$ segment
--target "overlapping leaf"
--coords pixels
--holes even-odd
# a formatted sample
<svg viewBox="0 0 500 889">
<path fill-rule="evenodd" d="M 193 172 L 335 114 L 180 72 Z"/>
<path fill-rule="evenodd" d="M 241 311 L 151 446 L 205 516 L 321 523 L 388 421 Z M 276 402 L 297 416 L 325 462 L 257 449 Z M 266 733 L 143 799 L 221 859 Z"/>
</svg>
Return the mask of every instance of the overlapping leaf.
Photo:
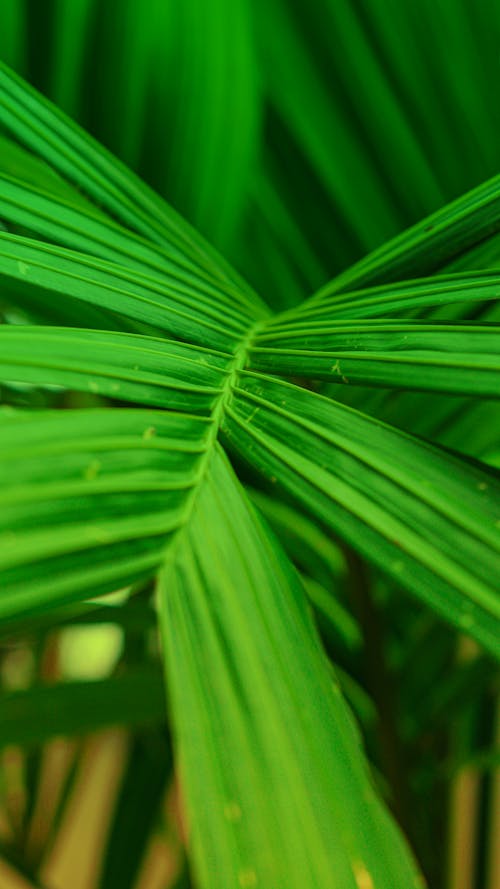
<svg viewBox="0 0 500 889">
<path fill-rule="evenodd" d="M 497 234 L 500 228 L 500 177 L 497 176 L 442 208 L 372 252 L 320 289 L 318 293 L 322 299 L 331 295 L 381 283 L 388 283 L 404 279 L 431 274 L 443 269 L 458 258 L 465 256 L 482 242 L 487 242 Z"/>
<path fill-rule="evenodd" d="M 375 796 L 368 777 L 355 755 L 358 740 L 351 719 L 333 682 L 304 606 L 304 594 L 297 577 L 277 543 L 249 505 L 222 451 L 217 447 L 210 462 L 189 523 L 168 557 L 160 576 L 158 595 L 166 653 L 167 673 L 172 692 L 183 784 L 193 816 L 192 837 L 201 887 L 213 885 L 215 873 L 220 886 L 271 886 L 281 889 L 309 886 L 358 888 L 361 884 L 394 888 L 417 883 L 418 874 Z M 225 756 L 220 756 L 221 737 Z"/>
<path fill-rule="evenodd" d="M 141 181 L 52 105 L 33 90 L 5 66 L 0 65 L 0 122 L 7 131 L 33 151 L 69 181 L 81 189 L 120 222 L 166 250 L 174 261 L 195 271 L 200 267 L 216 281 L 235 279 L 241 288 L 241 281 L 232 271 L 228 271 L 224 262 L 175 212 Z"/>
<path fill-rule="evenodd" d="M 263 374 L 263 370 L 300 376 L 342 373 L 345 359 L 359 380 L 387 384 L 412 383 L 409 367 L 423 387 L 492 395 L 498 366 L 498 327 L 437 322 L 369 320 L 460 299 L 479 302 L 498 297 L 500 278 L 494 274 L 458 275 L 360 290 L 362 286 L 428 273 L 498 230 L 498 184 L 489 184 L 429 222 L 363 261 L 299 309 L 270 322 L 264 306 L 234 272 L 153 193 L 11 73 L 0 70 L 0 123 L 58 175 L 11 147 L 0 209 L 9 223 L 49 242 L 6 231 L 0 234 L 2 302 L 69 327 L 0 329 L 0 378 L 7 382 L 62 386 L 164 410 L 128 408 L 50 412 L 2 411 L 0 422 L 2 618 L 12 618 L 110 591 L 159 572 L 158 601 L 177 741 L 192 824 L 195 859 L 201 885 L 297 887 L 405 887 L 419 880 L 412 860 L 370 787 L 349 715 L 331 678 L 305 609 L 305 594 L 285 554 L 250 506 L 219 444 L 220 436 L 260 474 L 287 492 L 307 511 L 444 617 L 495 653 L 500 613 L 494 583 L 500 565 L 498 485 L 494 475 L 347 407 Z M 308 130 L 297 111 L 300 77 L 289 96 L 274 95 L 274 103 L 323 176 L 328 172 L 320 133 Z M 365 177 L 340 192 L 337 179 L 330 179 L 331 194 L 346 213 L 364 182 L 391 229 L 397 222 L 376 181 Z M 307 73 L 296 34 L 285 31 L 293 55 Z M 359 232 L 366 243 L 377 237 L 372 215 Z M 348 132 L 342 148 L 345 158 L 357 140 Z M 403 356 L 412 352 L 407 372 Z"/>
<path fill-rule="evenodd" d="M 259 370 L 284 375 L 305 375 L 312 378 L 346 383 L 350 382 L 404 389 L 436 390 L 453 393 L 500 397 L 500 325 L 492 323 L 452 325 L 445 322 L 426 323 L 415 321 L 343 320 L 329 319 L 323 314 L 321 320 L 301 324 L 297 322 L 275 326 L 258 337 L 251 358 L 251 366 Z"/>
<path fill-rule="evenodd" d="M 251 321 L 259 317 L 259 310 L 240 307 L 228 296 L 212 288 L 185 286 L 174 281 L 167 285 L 164 280 L 130 270 L 126 267 L 15 235 L 0 233 L 0 278 L 14 288 L 16 304 L 21 307 L 33 305 L 33 300 L 48 304 L 56 319 L 58 314 L 58 301 L 62 302 L 62 311 L 74 301 L 92 306 L 116 325 L 116 315 L 188 341 L 231 352 L 247 331 Z M 82 320 L 86 317 L 83 309 Z"/>
<path fill-rule="evenodd" d="M 139 667 L 122 675 L 98 681 L 81 681 L 64 682 L 52 685 L 36 685 L 27 690 L 11 692 L 2 696 L 2 723 L 0 729 L 0 749 L 12 745 L 29 746 L 42 744 L 55 735 L 67 736 L 82 735 L 110 726 L 127 724 L 137 726 L 146 726 L 161 723 L 165 716 L 165 697 L 161 676 L 151 668 Z"/>
<path fill-rule="evenodd" d="M 0 380 L 38 385 L 49 384 L 101 395 L 127 402 L 136 402 L 162 408 L 208 414 L 224 385 L 228 356 L 165 339 L 119 333 L 48 327 L 44 328 L 23 326 L 0 326 Z"/>
<path fill-rule="evenodd" d="M 500 562 L 500 487 L 497 478 L 442 451 L 346 407 L 292 385 L 247 372 L 242 374 L 236 395 L 228 409 L 223 428 L 232 446 L 275 483 L 283 487 L 320 521 L 330 527 L 400 583 L 409 588 L 446 619 L 471 633 L 497 656 L 500 606 L 496 584 Z"/>
<path fill-rule="evenodd" d="M 194 263 L 178 252 L 172 253 L 171 245 L 157 245 L 119 224 L 87 199 L 49 166 L 10 140 L 0 137 L 0 148 L 2 156 L 2 168 L 0 172 L 0 215 L 9 222 L 53 242 L 127 267 L 162 280 L 166 287 L 173 282 L 180 286 L 206 289 L 242 307 L 245 311 L 254 311 L 259 302 L 258 297 L 249 298 L 240 285 L 234 285 L 215 279 L 203 266 Z"/>
<path fill-rule="evenodd" d="M 16 617 L 122 587 L 150 574 L 161 564 L 166 539 L 181 524 L 187 491 L 196 483 L 198 462 L 205 449 L 208 419 L 165 412 L 141 410 L 91 410 L 28 413 L 4 409 L 0 416 L 0 505 L 0 565 L 1 575 L 0 618 Z"/>
</svg>

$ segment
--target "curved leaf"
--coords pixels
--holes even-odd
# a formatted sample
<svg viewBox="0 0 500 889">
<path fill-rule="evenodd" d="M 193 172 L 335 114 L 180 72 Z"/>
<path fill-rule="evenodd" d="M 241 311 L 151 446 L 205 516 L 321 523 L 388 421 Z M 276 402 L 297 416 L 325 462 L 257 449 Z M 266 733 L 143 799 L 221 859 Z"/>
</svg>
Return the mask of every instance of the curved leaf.
<svg viewBox="0 0 500 889">
<path fill-rule="evenodd" d="M 231 352 L 247 331 L 249 324 L 259 316 L 234 305 L 230 299 L 217 292 L 178 285 L 174 280 L 167 287 L 164 280 L 146 276 L 122 266 L 18 236 L 0 233 L 0 279 L 15 284 L 16 304 L 21 307 L 34 296 L 53 304 L 57 316 L 57 299 L 61 300 L 63 304 L 77 300 L 82 306 L 91 305 L 114 319 L 121 316 L 152 327 L 181 339 Z M 82 311 L 82 323 L 86 319 Z"/>
<path fill-rule="evenodd" d="M 163 339 L 105 331 L 75 330 L 71 328 L 56 328 L 0 325 L 0 381 L 30 383 L 37 386 L 49 384 L 110 397 L 116 399 L 194 413 L 209 413 L 218 394 L 222 392 L 228 360 L 226 355 Z"/>
<path fill-rule="evenodd" d="M 225 299 L 241 304 L 243 311 L 249 312 L 249 296 L 239 287 L 223 281 L 214 282 L 213 277 L 202 267 L 184 261 L 182 256 L 172 256 L 168 250 L 149 241 L 117 223 L 58 175 L 46 164 L 10 140 L 0 136 L 0 214 L 7 221 L 55 243 L 136 269 L 143 273 L 163 278 L 166 284 L 173 281 L 198 289 L 203 287 Z M 251 303 L 258 306 L 260 300 L 254 294 Z"/>
<path fill-rule="evenodd" d="M 441 276 L 398 282 L 376 287 L 349 291 L 345 293 L 331 293 L 326 290 L 320 292 L 292 311 L 279 317 L 277 324 L 296 321 L 300 323 L 324 319 L 346 319 L 380 317 L 409 310 L 458 304 L 468 302 L 473 303 L 481 301 L 498 300 L 500 293 L 500 275 L 495 271 L 484 271 Z"/>
<path fill-rule="evenodd" d="M 29 413 L 4 409 L 0 414 L 0 619 L 10 619 L 113 590 L 152 574 L 161 561 L 167 538 L 183 520 L 186 496 L 197 480 L 198 464 L 205 451 L 209 423 L 206 418 L 144 410 L 89 410 Z"/>
<path fill-rule="evenodd" d="M 465 194 L 394 238 L 363 258 L 318 291 L 322 298 L 330 295 L 381 283 L 388 283 L 407 278 L 429 275 L 441 269 L 479 244 L 497 234 L 500 229 L 500 176 L 496 176 Z"/>
<path fill-rule="evenodd" d="M 220 886 L 258 886 L 288 889 L 310 887 L 357 889 L 363 884 L 390 889 L 419 884 L 419 876 L 408 851 L 378 800 L 360 758 L 356 731 L 313 631 L 299 580 L 277 543 L 251 507 L 219 447 L 215 449 L 189 523 L 170 552 L 160 576 L 158 594 L 181 772 L 191 823 L 192 844 L 200 887 Z"/>
<path fill-rule="evenodd" d="M 327 525 L 448 621 L 473 636 L 495 655 L 499 656 L 500 601 L 495 581 L 500 571 L 500 484 L 495 475 L 458 459 L 448 453 L 338 403 L 283 382 L 247 372 L 242 374 L 234 399 L 228 407 L 223 429 L 232 447 L 275 484 L 284 488 L 321 522 Z"/>
<path fill-rule="evenodd" d="M 6 67 L 0 63 L 0 122 L 9 133 L 36 153 L 57 171 L 82 190 L 123 224 L 166 249 L 172 256 L 196 268 L 205 268 L 215 281 L 231 280 L 245 290 L 240 279 L 210 247 L 161 198 L 53 105 Z"/>
</svg>

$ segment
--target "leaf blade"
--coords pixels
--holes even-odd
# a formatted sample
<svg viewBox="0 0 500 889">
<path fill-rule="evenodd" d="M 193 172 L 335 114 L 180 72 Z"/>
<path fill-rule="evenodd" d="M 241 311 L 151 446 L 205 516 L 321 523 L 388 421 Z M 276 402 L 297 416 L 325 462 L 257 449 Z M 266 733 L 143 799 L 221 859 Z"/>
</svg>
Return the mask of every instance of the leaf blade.
<svg viewBox="0 0 500 889">
<path fill-rule="evenodd" d="M 0 565 L 1 576 L 0 619 L 9 620 L 81 600 L 86 597 L 112 591 L 153 574 L 161 560 L 166 541 L 182 520 L 186 496 L 197 478 L 197 468 L 206 446 L 208 419 L 157 411 L 127 409 L 24 413 L 6 410 L 0 413 L 1 540 Z"/>
<path fill-rule="evenodd" d="M 300 330 L 275 327 L 273 332 L 265 332 L 255 339 L 248 366 L 271 374 L 304 376 L 339 383 L 359 383 L 371 386 L 384 386 L 396 389 L 413 389 L 469 395 L 500 397 L 500 326 L 490 322 L 471 324 L 426 323 L 415 321 L 332 321 L 329 325 L 325 317 L 321 322 L 301 325 Z"/>
<path fill-rule="evenodd" d="M 395 887 L 418 878 L 412 861 L 374 795 L 357 750 L 357 735 L 337 691 L 332 690 L 330 676 L 303 603 L 303 593 L 288 563 L 243 496 L 221 450 L 215 451 L 189 525 L 163 567 L 158 592 L 167 668 L 171 684 L 183 780 L 193 820 L 191 827 L 200 885 L 267 885 L 282 889 L 309 885 L 357 887 L 362 875 L 378 886 Z M 300 735 L 291 738 L 289 725 L 294 724 Z M 272 655 L 273 671 L 266 669 Z"/>
<path fill-rule="evenodd" d="M 460 629 L 471 634 L 494 655 L 499 657 L 498 634 L 500 603 L 494 581 L 500 566 L 500 520 L 498 516 L 498 481 L 493 474 L 472 466 L 428 444 L 323 397 L 279 381 L 245 373 L 240 376 L 240 385 L 228 410 L 223 429 L 231 446 L 273 483 L 279 483 L 293 498 L 387 573 Z"/>
</svg>

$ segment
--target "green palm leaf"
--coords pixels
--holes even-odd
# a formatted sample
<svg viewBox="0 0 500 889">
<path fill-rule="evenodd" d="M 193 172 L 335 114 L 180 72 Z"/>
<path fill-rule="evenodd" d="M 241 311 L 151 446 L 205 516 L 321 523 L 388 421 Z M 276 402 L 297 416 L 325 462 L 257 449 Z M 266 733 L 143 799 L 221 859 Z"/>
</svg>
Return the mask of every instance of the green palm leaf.
<svg viewBox="0 0 500 889">
<path fill-rule="evenodd" d="M 482 242 L 487 241 L 499 232 L 500 224 L 500 177 L 497 176 L 442 208 L 372 252 L 320 290 L 322 296 L 380 283 L 385 283 L 433 273 L 447 267 L 451 262 L 465 255 Z"/>
<path fill-rule="evenodd" d="M 140 726 L 154 725 L 161 722 L 165 714 L 165 696 L 161 675 L 152 670 L 140 667 L 119 676 L 97 681 L 75 681 L 52 685 L 37 685 L 27 690 L 12 692 L 2 698 L 2 725 L 0 731 L 0 749 L 12 745 L 33 746 L 43 743 L 55 735 L 82 735 L 108 726 L 128 724 Z"/>
<path fill-rule="evenodd" d="M 400 583 L 409 588 L 446 619 L 467 630 L 497 656 L 500 607 L 495 580 L 500 562 L 499 483 L 493 474 L 460 461 L 449 454 L 328 399 L 277 380 L 248 372 L 242 375 L 223 428 L 232 445 L 273 482 L 281 485 L 320 521 L 328 525 Z"/>
<path fill-rule="evenodd" d="M 346 375 L 366 383 L 498 396 L 498 323 L 427 320 L 371 320 L 409 310 L 497 299 L 500 279 L 495 273 L 472 273 L 400 282 L 401 277 L 430 274 L 498 230 L 498 183 L 489 183 L 365 259 L 296 309 L 274 318 L 248 285 L 151 190 L 6 68 L 0 69 L 0 123 L 28 152 L 5 140 L 8 167 L 0 179 L 0 210 L 14 231 L 0 233 L 0 278 L 6 314 L 20 311 L 54 325 L 0 327 L 0 381 L 75 390 L 108 399 L 95 409 L 1 411 L 0 618 L 6 622 L 110 592 L 156 576 L 162 650 L 200 886 L 405 889 L 421 880 L 410 853 L 372 787 L 353 722 L 330 671 L 306 606 L 306 592 L 288 556 L 249 502 L 221 445 L 248 462 L 253 482 L 267 480 L 293 499 L 300 509 L 349 544 L 438 615 L 498 655 L 499 604 L 494 582 L 500 566 L 498 483 L 495 473 L 355 410 L 269 374 L 292 374 L 298 378 Z M 284 20 L 282 3 L 273 1 L 263 40 L 276 108 L 366 247 L 399 228 L 397 207 L 367 168 L 364 148 L 354 129 L 329 128 L 324 80 L 311 70 L 297 30 Z M 190 171 L 199 121 L 206 112 L 211 149 L 192 181 L 200 189 L 199 218 L 213 218 L 213 168 L 220 170 L 220 144 L 226 129 L 199 100 L 195 124 L 184 118 L 191 148 L 184 171 Z M 349 654 L 362 642 L 348 607 L 329 599 L 318 577 L 306 580 L 314 607 L 334 629 Z M 246 97 L 245 125 L 231 174 L 246 165 L 256 111 L 252 68 L 248 58 L 241 64 L 237 95 Z M 420 175 L 430 191 L 434 178 L 390 97 L 384 78 L 355 29 L 356 38 L 410 154 L 421 159 Z M 295 71 L 273 69 L 281 63 L 269 41 L 273 21 L 279 21 Z M 341 187 L 330 169 L 329 145 L 360 174 Z M 222 239 L 241 209 L 242 192 L 224 202 L 217 236 Z M 312 551 L 326 549 L 303 516 L 298 535 Z M 220 1 L 207 67 L 227 27 Z M 326 560 L 340 581 L 346 572 L 343 556 L 327 548 Z M 281 504 L 270 516 L 286 541 L 290 518 Z M 337 12 L 342 29 L 355 27 L 346 4 Z M 368 194 L 382 215 L 358 213 Z M 205 93 L 214 96 L 224 85 L 216 71 Z M 317 88 L 317 104 L 309 122 L 307 99 Z M 204 73 L 190 68 L 191 83 L 202 84 Z M 183 13 L 189 23 L 198 6 L 193 0 Z M 290 74 L 290 92 L 282 95 L 278 85 Z M 231 14 L 245 16 L 249 8 L 241 1 Z M 250 52 L 243 26 L 237 37 Z"/>
<path fill-rule="evenodd" d="M 217 396 L 222 392 L 228 360 L 227 355 L 164 339 L 104 331 L 77 330 L 70 328 L 19 326 L 0 326 L 0 381 L 55 385 L 130 402 L 136 402 L 162 408 L 181 410 L 188 406 L 195 413 L 209 413 Z"/>
<path fill-rule="evenodd" d="M 500 326 L 493 323 L 452 325 L 445 322 L 423 323 L 417 321 L 333 320 L 329 323 L 323 313 L 321 321 L 295 325 L 274 326 L 273 332 L 266 331 L 258 337 L 251 358 L 251 366 L 257 370 L 284 375 L 300 375 L 342 383 L 357 383 L 406 389 L 434 390 L 453 393 L 500 397 Z"/>
<path fill-rule="evenodd" d="M 158 597 L 166 648 L 166 663 L 177 721 L 177 740 L 183 779 L 191 812 L 199 814 L 192 826 L 201 885 L 211 885 L 215 875 L 223 886 L 328 887 L 359 887 L 361 881 L 391 887 L 414 884 L 418 876 L 375 797 L 367 774 L 351 758 L 358 742 L 348 711 L 331 679 L 304 606 L 304 595 L 296 576 L 273 537 L 257 519 L 221 451 L 216 448 L 194 506 L 191 520 L 168 556 L 161 574 Z M 220 757 L 220 738 L 224 738 L 224 757 Z M 292 725 L 302 726 L 297 734 L 289 732 Z"/>
<path fill-rule="evenodd" d="M 196 482 L 199 461 L 204 452 L 208 427 L 208 419 L 155 411 L 109 410 L 27 413 L 5 409 L 0 414 L 1 492 L 0 532 L 2 539 L 0 561 L 1 579 L 0 616 L 6 620 L 117 589 L 149 575 L 160 565 L 167 537 L 182 523 L 183 505 L 188 491 Z"/>
</svg>

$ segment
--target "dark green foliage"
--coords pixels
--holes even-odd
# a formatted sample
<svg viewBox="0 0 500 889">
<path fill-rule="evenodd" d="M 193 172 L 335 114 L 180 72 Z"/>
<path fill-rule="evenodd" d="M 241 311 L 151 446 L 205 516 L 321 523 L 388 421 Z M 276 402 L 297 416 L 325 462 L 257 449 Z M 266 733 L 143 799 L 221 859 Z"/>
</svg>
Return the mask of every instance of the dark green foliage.
<svg viewBox="0 0 500 889">
<path fill-rule="evenodd" d="M 500 120 L 496 93 L 500 15 L 494 3 L 381 0 L 185 0 L 61 1 L 42 4 L 5 0 L 0 17 L 0 267 L 0 674 L 4 683 L 0 745 L 26 750 L 26 816 L 5 846 L 5 856 L 35 879 L 44 853 L 30 854 L 29 825 L 41 781 L 43 744 L 55 735 L 77 736 L 117 724 L 128 728 L 129 747 L 99 870 L 101 888 L 133 886 L 162 818 L 163 794 L 172 781 L 170 736 L 189 829 L 188 866 L 179 854 L 177 884 L 222 889 L 395 889 L 452 883 L 460 862 L 456 824 L 477 852 L 469 881 L 494 889 L 490 815 L 460 808 L 460 776 L 469 762 L 484 770 L 483 801 L 492 798 L 500 611 L 500 312 Z M 46 655 L 76 628 L 110 627 L 125 641 L 123 651 L 94 679 L 44 674 Z M 26 651 L 27 666 L 11 668 L 11 651 Z"/>
</svg>

